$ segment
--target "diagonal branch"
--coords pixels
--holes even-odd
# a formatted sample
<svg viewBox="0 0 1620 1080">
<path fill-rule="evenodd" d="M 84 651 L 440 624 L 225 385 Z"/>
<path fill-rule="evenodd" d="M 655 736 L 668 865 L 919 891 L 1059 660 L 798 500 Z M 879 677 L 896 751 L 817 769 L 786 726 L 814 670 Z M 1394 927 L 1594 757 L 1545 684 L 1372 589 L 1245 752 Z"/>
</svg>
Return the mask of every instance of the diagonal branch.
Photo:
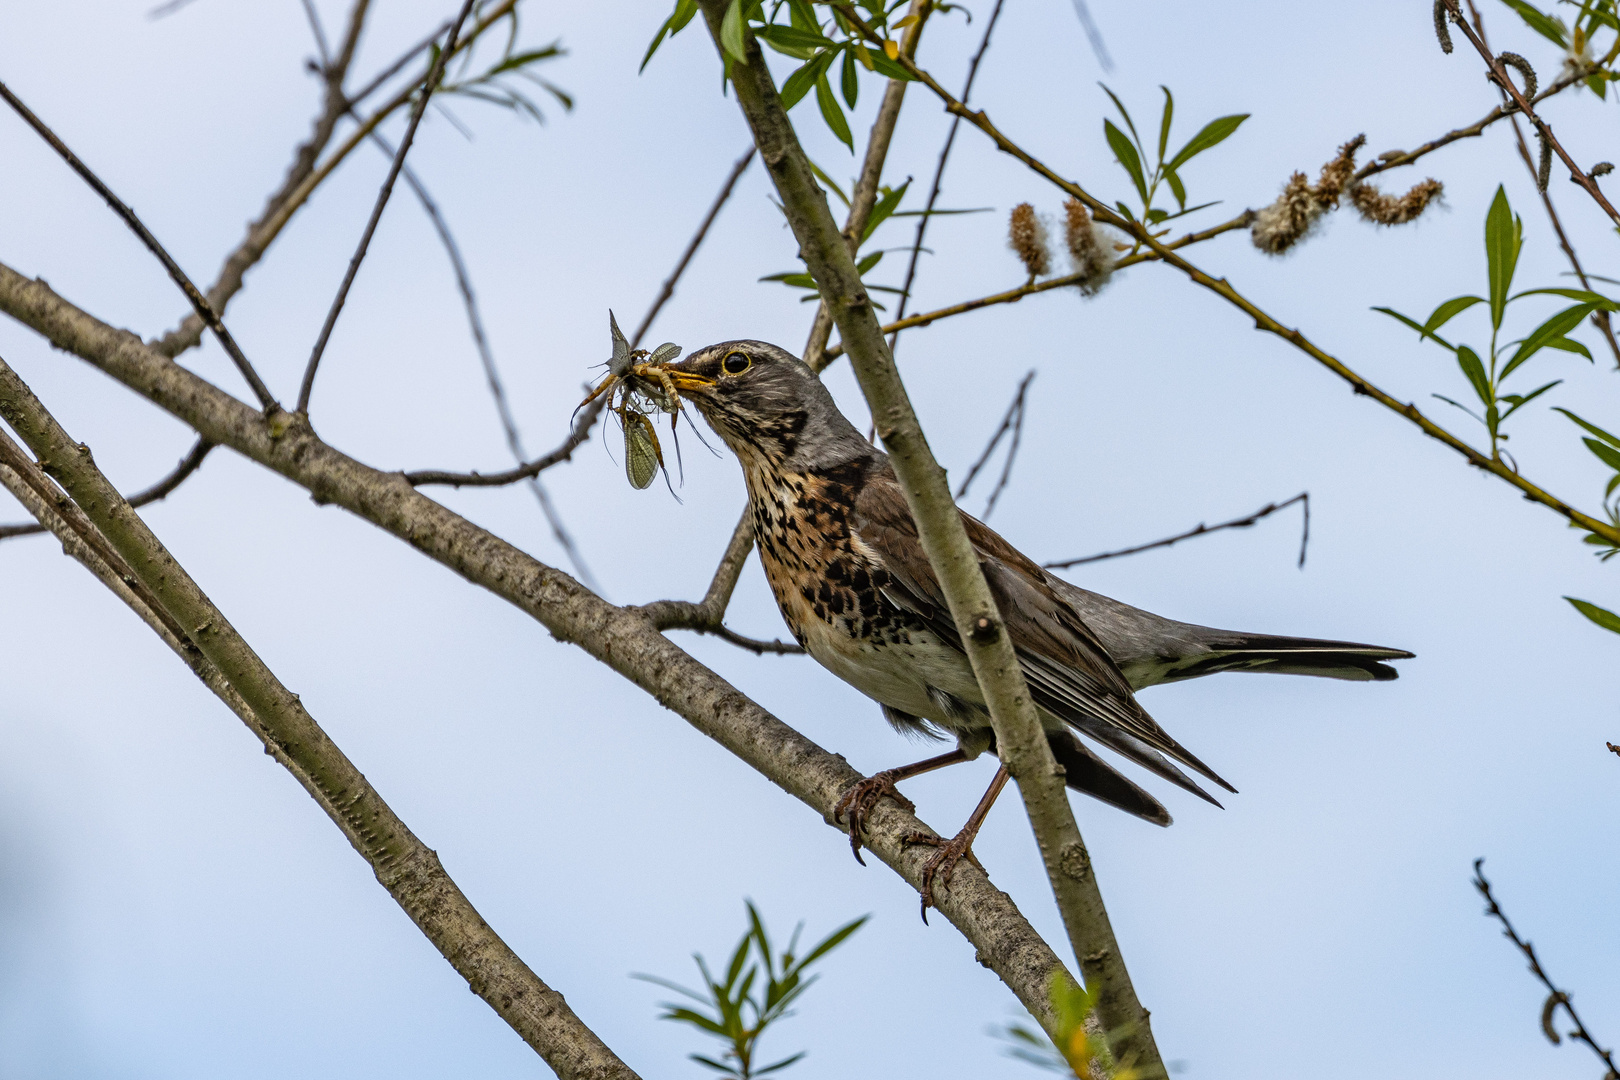
<svg viewBox="0 0 1620 1080">
<path fill-rule="evenodd" d="M 708 28 L 730 72 L 736 96 L 771 176 L 807 267 L 832 313 L 917 527 L 919 539 L 944 592 L 951 615 L 991 715 L 1000 758 L 1017 782 L 1071 943 L 1089 985 L 1097 992 L 1099 1016 L 1118 1058 L 1156 1077 L 1164 1067 L 1120 953 L 1058 768 L 1033 705 L 1019 663 L 941 469 L 933 457 L 901 381 L 844 236 L 838 230 L 808 160 L 780 100 L 757 41 L 745 34 L 746 63 L 726 59 L 720 43 L 726 0 L 698 0 Z M 833 6 L 846 19 L 859 21 L 852 9 L 840 4 Z M 896 50 L 903 63 L 914 67 L 909 57 Z"/>
<path fill-rule="evenodd" d="M 1461 454 L 1470 465 L 1492 474 L 1518 489 L 1529 500 L 1548 507 L 1579 527 L 1620 547 L 1620 528 L 1587 515 L 1528 480 L 1500 458 L 1485 455 L 1427 417 L 1413 404 L 1400 402 L 1306 338 L 1299 330 L 1287 328 L 1235 289 L 1228 281 L 1210 276 L 1165 245 L 1138 223 L 1127 219 L 1071 181 L 1066 180 L 1001 132 L 983 110 L 973 111 L 957 101 L 930 75 L 902 56 L 900 63 L 939 97 L 949 111 L 958 114 L 986 134 L 1001 149 L 1062 190 L 1086 204 L 1097 220 L 1125 231 L 1149 248 L 1159 259 L 1181 271 L 1195 283 L 1215 293 L 1253 319 L 1257 329 L 1284 339 L 1350 384 L 1355 392 L 1369 397 L 1412 422 L 1426 434 Z M 867 35 L 875 40 L 876 35 L 866 28 Z"/>
<path fill-rule="evenodd" d="M 279 405 L 222 322 L 219 315 L 165 249 L 126 204 L 121 201 L 76 154 L 4 84 L 0 82 L 0 96 L 106 202 L 162 264 L 171 278 L 186 296 L 197 314 L 210 328 L 266 411 L 274 411 Z"/>
<path fill-rule="evenodd" d="M 445 47 L 437 53 L 425 79 L 405 132 L 375 203 L 370 217 L 326 318 L 306 365 L 295 410 L 298 415 L 307 416 L 314 382 L 325 348 L 390 197 L 428 103 L 438 85 L 449 58 L 454 52 L 461 27 L 477 0 L 466 0 L 448 35 Z"/>
<path fill-rule="evenodd" d="M 636 1075 L 569 1009 L 561 994 L 544 984 L 487 924 L 442 867 L 436 854 L 417 838 L 238 633 L 95 466 L 88 448 L 69 438 L 7 364 L 0 359 L 0 413 L 37 456 L 38 465 L 0 433 L 0 463 L 23 479 L 109 570 L 129 584 L 131 593 L 119 592 L 143 617 L 156 616 L 166 641 L 263 741 L 268 751 L 295 776 L 373 868 L 378 880 L 468 983 L 561 1077 L 585 1080 L 635 1080 Z M 46 478 L 47 471 L 67 492 L 61 496 Z"/>
<path fill-rule="evenodd" d="M 759 706 L 665 637 L 640 612 L 608 604 L 570 578 L 412 489 L 401 475 L 370 468 L 321 441 L 304 423 L 278 424 L 124 331 L 111 327 L 67 303 L 42 282 L 29 280 L 0 263 L 0 310 L 132 389 L 199 432 L 305 488 L 317 502 L 339 505 L 535 618 L 559 640 L 576 645 L 642 689 L 813 810 L 844 840 L 845 830 L 832 819 L 839 797 L 861 777 L 844 759 L 821 748 Z M 937 907 L 975 947 L 979 960 L 994 971 L 1050 1033 L 1058 1030 L 1046 989 L 1054 971 L 1067 975 L 1059 959 L 1012 903 L 977 867 L 964 862 Z M 927 854 L 904 839 L 927 826 L 887 800 L 878 806 L 866 846 L 916 889 Z"/>
<path fill-rule="evenodd" d="M 1210 526 L 1201 523 L 1191 530 L 1149 543 L 1090 556 L 1043 563 L 1044 569 L 1066 569 L 1074 566 L 1121 557 L 1170 546 L 1182 541 L 1224 530 L 1250 527 L 1262 519 L 1295 503 L 1302 503 L 1303 511 L 1302 534 L 1298 566 L 1303 569 L 1308 546 L 1309 530 L 1309 492 L 1304 492 L 1280 503 L 1272 503 L 1247 516 Z"/>
<path fill-rule="evenodd" d="M 127 497 L 129 505 L 137 508 L 164 499 L 199 469 L 209 452 L 214 448 L 214 444 L 199 438 L 191 449 L 168 475 L 146 489 Z M 0 540 L 16 536 L 35 535 L 47 531 L 46 527 L 36 522 L 32 524 L 0 526 Z"/>
</svg>

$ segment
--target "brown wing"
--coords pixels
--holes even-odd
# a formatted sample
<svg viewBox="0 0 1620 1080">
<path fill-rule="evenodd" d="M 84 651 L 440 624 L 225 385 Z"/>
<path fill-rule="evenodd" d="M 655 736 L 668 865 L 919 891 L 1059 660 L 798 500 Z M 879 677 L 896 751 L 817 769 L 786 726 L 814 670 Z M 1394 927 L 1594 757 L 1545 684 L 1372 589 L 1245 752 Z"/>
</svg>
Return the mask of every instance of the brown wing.
<svg viewBox="0 0 1620 1080">
<path fill-rule="evenodd" d="M 1176 741 L 1136 703 L 1126 678 L 1079 615 L 1048 586 L 1045 573 L 983 523 L 964 513 L 963 522 L 1014 645 L 1034 700 L 1042 708 L 1167 779 L 1213 802 L 1206 793 L 1161 755 L 1168 754 L 1229 790 L 1235 790 Z M 885 593 L 889 601 L 920 616 L 943 641 L 962 648 L 936 577 L 922 549 L 912 517 L 893 473 L 884 465 L 873 470 L 856 498 L 852 530 L 881 557 L 895 581 Z"/>
</svg>

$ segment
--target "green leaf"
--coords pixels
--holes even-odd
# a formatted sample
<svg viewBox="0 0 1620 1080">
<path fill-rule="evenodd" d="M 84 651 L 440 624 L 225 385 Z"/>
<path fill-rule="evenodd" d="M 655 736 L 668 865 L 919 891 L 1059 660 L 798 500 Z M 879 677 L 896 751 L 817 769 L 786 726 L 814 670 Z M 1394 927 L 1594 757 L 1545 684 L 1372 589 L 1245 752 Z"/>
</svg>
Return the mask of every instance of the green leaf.
<svg viewBox="0 0 1620 1080">
<path fill-rule="evenodd" d="M 845 940 L 861 928 L 871 916 L 863 916 L 854 920 L 830 934 L 807 953 L 805 957 L 797 962 L 793 969 L 795 973 L 800 972 L 809 967 L 813 962 L 842 944 Z"/>
<path fill-rule="evenodd" d="M 1140 146 L 1141 142 L 1128 111 L 1114 92 L 1104 84 L 1099 83 L 1118 109 L 1128 128 L 1135 143 Z"/>
<path fill-rule="evenodd" d="M 1250 114 L 1235 114 L 1218 118 L 1205 125 L 1165 166 L 1168 171 L 1176 171 L 1193 157 L 1219 144 L 1234 133 Z"/>
<path fill-rule="evenodd" d="M 1564 598 L 1582 614 L 1595 624 L 1612 632 L 1620 633 L 1620 616 L 1609 610 L 1576 598 L 1565 596 Z"/>
<path fill-rule="evenodd" d="M 1481 402 L 1489 408 L 1494 405 L 1494 397 L 1485 371 L 1480 359 L 1472 349 L 1465 345 L 1461 345 L 1456 349 L 1459 366 L 1473 387 Z"/>
<path fill-rule="evenodd" d="M 1578 425 L 1616 448 L 1620 448 L 1620 438 L 1586 421 L 1570 411 L 1561 407 L 1554 407 L 1554 411 L 1560 412 Z"/>
<path fill-rule="evenodd" d="M 1580 289 L 1554 288 L 1540 288 L 1529 290 L 1516 294 L 1510 298 L 1510 302 L 1533 295 L 1555 295 L 1560 296 L 1610 311 L 1620 311 L 1620 303 L 1598 293 Z"/>
<path fill-rule="evenodd" d="M 758 278 L 760 282 L 771 281 L 776 281 L 792 287 L 816 290 L 817 286 L 812 276 L 805 272 L 785 272 Z"/>
<path fill-rule="evenodd" d="M 1177 200 L 1179 209 L 1186 211 L 1186 192 L 1182 182 L 1176 172 L 1166 169 L 1164 176 Z"/>
<path fill-rule="evenodd" d="M 1105 136 L 1117 159 L 1129 176 L 1145 204 L 1147 200 L 1147 189 L 1139 155 L 1135 146 L 1110 120 L 1105 119 Z"/>
<path fill-rule="evenodd" d="M 720 31 L 720 40 L 724 51 L 739 62 L 747 63 L 744 35 L 743 0 L 732 0 L 722 20 Z"/>
<path fill-rule="evenodd" d="M 821 27 L 808 0 L 789 0 L 790 17 L 792 26 L 799 30 L 821 34 Z"/>
<path fill-rule="evenodd" d="M 1158 161 L 1162 165 L 1164 161 L 1173 117 L 1173 97 L 1167 86 L 1160 84 L 1165 96 L 1165 102 L 1161 122 L 1158 145 Z"/>
<path fill-rule="evenodd" d="M 864 243 L 883 222 L 893 214 L 904 197 L 910 182 L 909 178 L 904 184 L 883 194 L 874 205 L 862 234 L 860 242 Z"/>
<path fill-rule="evenodd" d="M 780 24 L 768 24 L 755 30 L 756 35 L 783 49 L 806 49 L 833 48 L 835 43 L 819 32 L 801 29 L 796 26 Z"/>
<path fill-rule="evenodd" d="M 856 106 L 859 88 L 858 72 L 853 49 L 845 49 L 841 81 L 841 89 L 845 102 L 852 111 Z"/>
<path fill-rule="evenodd" d="M 1576 304 L 1553 315 L 1524 339 L 1502 372 L 1503 379 L 1541 349 L 1557 341 L 1565 339 L 1568 332 L 1580 324 L 1594 310 L 1591 304 Z"/>
<path fill-rule="evenodd" d="M 674 11 L 661 27 L 648 49 L 638 71 L 644 70 L 650 60 L 666 36 L 673 36 L 686 26 L 698 11 L 697 0 L 677 0 Z"/>
<path fill-rule="evenodd" d="M 1583 438 L 1583 442 L 1593 454 L 1611 468 L 1620 471 L 1620 451 L 1593 438 Z"/>
<path fill-rule="evenodd" d="M 1583 344 L 1573 339 L 1565 337 L 1552 339 L 1546 343 L 1546 347 L 1552 348 L 1584 356 L 1590 362 L 1595 362 L 1589 349 Z"/>
<path fill-rule="evenodd" d="M 1560 19 L 1541 11 L 1523 0 L 1502 0 L 1508 7 L 1517 13 L 1530 28 L 1566 50 L 1570 47 L 1568 30 Z"/>
<path fill-rule="evenodd" d="M 1456 347 L 1437 335 L 1429 332 L 1423 325 L 1389 307 L 1378 306 L 1371 309 L 1394 318 L 1418 332 L 1421 337 L 1428 337 L 1452 351 L 1456 352 Z"/>
<path fill-rule="evenodd" d="M 1478 303 L 1484 303 L 1483 298 L 1469 295 L 1456 297 L 1441 304 L 1434 311 L 1420 330 L 1424 337 L 1435 337 L 1434 332 L 1457 315 Z"/>
<path fill-rule="evenodd" d="M 1522 222 L 1513 214 L 1504 189 L 1500 184 L 1486 218 L 1485 229 L 1485 244 L 1487 256 L 1490 300 L 1493 328 L 1500 328 L 1522 241 Z"/>
<path fill-rule="evenodd" d="M 802 1051 L 787 1058 L 762 1068 L 753 1070 L 752 1075 L 758 1077 L 782 1069 L 795 1063 L 806 1056 L 807 1051 Z"/>
<path fill-rule="evenodd" d="M 1563 380 L 1554 380 L 1525 395 L 1510 394 L 1504 395 L 1501 399 L 1509 404 L 1510 408 L 1501 416 L 1504 421 L 1520 408 L 1554 387 L 1561 384 Z"/>
<path fill-rule="evenodd" d="M 884 254 L 881 250 L 872 253 L 862 258 L 857 264 L 858 273 L 863 276 L 880 262 Z"/>
<path fill-rule="evenodd" d="M 849 198 L 831 178 L 812 161 L 810 163 L 813 174 L 824 184 L 834 192 L 847 208 L 850 204 Z"/>
<path fill-rule="evenodd" d="M 885 77 L 902 81 L 915 81 L 913 76 L 901 64 L 890 60 L 883 52 L 868 50 L 867 55 L 871 62 L 874 70 Z"/>
<path fill-rule="evenodd" d="M 822 74 L 815 83 L 817 102 L 825 121 L 834 134 L 853 152 L 853 140 L 846 120 L 826 77 Z"/>
<path fill-rule="evenodd" d="M 834 54 L 830 53 L 821 53 L 807 62 L 790 74 L 779 92 L 779 97 L 784 109 L 790 109 L 796 105 L 814 85 L 816 81 L 828 67 Z"/>
</svg>

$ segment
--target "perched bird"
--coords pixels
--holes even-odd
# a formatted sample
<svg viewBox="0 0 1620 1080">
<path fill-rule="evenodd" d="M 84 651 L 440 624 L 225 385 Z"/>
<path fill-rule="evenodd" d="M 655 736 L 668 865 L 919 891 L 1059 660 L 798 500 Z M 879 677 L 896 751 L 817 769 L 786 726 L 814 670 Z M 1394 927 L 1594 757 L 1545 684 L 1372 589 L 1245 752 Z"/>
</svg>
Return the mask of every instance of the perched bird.
<svg viewBox="0 0 1620 1080">
<path fill-rule="evenodd" d="M 819 663 L 880 704 L 885 718 L 900 732 L 956 737 L 958 749 L 915 764 L 881 772 L 850 789 L 839 806 L 858 858 L 864 819 L 885 794 L 910 807 L 894 782 L 995 750 L 995 739 L 987 709 L 889 460 L 841 414 L 825 386 L 802 360 L 767 342 L 740 340 L 712 345 L 664 368 L 681 397 L 695 406 L 742 464 L 760 558 L 783 617 L 795 638 Z M 1271 672 L 1381 681 L 1397 677 L 1385 661 L 1413 656 L 1402 650 L 1352 643 L 1230 632 L 1169 620 L 1064 582 L 1043 570 L 987 526 L 963 512 L 962 518 L 1017 654 L 1055 758 L 1065 769 L 1067 786 L 1161 826 L 1172 818 L 1160 801 L 1097 756 L 1083 740 L 1090 740 L 1218 806 L 1183 766 L 1231 792 L 1236 790 L 1165 731 L 1133 697 L 1142 687 L 1229 670 Z M 961 835 L 945 844 L 925 872 L 924 907 L 929 905 L 936 871 L 945 884 L 1007 778 L 1003 768 Z"/>
</svg>

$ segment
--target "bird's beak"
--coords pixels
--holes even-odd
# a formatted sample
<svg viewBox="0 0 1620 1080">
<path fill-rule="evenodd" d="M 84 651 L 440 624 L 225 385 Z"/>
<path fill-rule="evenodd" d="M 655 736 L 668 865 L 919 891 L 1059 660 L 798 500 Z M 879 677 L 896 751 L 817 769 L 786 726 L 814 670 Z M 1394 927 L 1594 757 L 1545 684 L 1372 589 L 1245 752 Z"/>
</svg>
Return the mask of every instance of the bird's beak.
<svg viewBox="0 0 1620 1080">
<path fill-rule="evenodd" d="M 677 391 L 682 392 L 706 390 L 715 385 L 715 380 L 698 374 L 686 368 L 687 360 L 680 363 L 667 365 L 662 370 L 667 373 Z"/>
</svg>

